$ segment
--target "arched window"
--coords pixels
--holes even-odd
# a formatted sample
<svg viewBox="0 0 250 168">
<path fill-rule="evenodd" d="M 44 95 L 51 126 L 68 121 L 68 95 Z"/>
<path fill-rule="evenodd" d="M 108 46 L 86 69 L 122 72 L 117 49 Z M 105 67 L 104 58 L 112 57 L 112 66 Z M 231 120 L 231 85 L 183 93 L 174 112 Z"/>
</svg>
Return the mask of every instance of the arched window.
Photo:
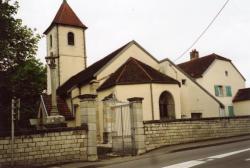
<svg viewBox="0 0 250 168">
<path fill-rule="evenodd" d="M 164 91 L 160 96 L 159 101 L 160 115 L 160 119 L 163 120 L 168 120 L 175 119 L 175 106 L 173 97 L 170 92 Z"/>
<path fill-rule="evenodd" d="M 74 45 L 74 34 L 71 32 L 69 32 L 68 35 L 68 45 Z"/>
<path fill-rule="evenodd" d="M 50 48 L 52 48 L 53 44 L 53 40 L 52 42 L 53 38 L 52 40 L 52 35 L 50 35 L 50 41 L 49 39 L 50 44 Z"/>
</svg>

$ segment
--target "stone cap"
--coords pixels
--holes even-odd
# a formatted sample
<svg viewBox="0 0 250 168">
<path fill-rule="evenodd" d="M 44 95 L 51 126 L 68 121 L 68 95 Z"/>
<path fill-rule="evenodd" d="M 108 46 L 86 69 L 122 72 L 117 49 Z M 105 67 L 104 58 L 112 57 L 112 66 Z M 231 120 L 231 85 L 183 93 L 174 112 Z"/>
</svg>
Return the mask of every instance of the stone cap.
<svg viewBox="0 0 250 168">
<path fill-rule="evenodd" d="M 37 128 L 32 128 L 25 130 L 19 130 L 15 131 L 15 136 L 26 136 L 39 134 L 52 133 L 58 132 L 73 131 L 88 131 L 88 126 L 87 124 L 83 124 L 79 127 L 64 127 L 48 128 L 40 130 L 35 129 Z M 0 137 L 9 137 L 10 135 L 10 130 L 7 130 L 3 132 L 1 130 L 0 132 Z"/>
<path fill-rule="evenodd" d="M 82 100 L 86 99 L 90 100 L 88 99 L 93 99 L 94 100 L 97 96 L 98 95 L 90 94 L 86 94 L 82 95 L 79 95 L 78 98 Z"/>
<path fill-rule="evenodd" d="M 138 97 L 135 97 L 131 98 L 126 99 L 130 102 L 141 102 L 145 99 L 144 98 Z"/>
</svg>

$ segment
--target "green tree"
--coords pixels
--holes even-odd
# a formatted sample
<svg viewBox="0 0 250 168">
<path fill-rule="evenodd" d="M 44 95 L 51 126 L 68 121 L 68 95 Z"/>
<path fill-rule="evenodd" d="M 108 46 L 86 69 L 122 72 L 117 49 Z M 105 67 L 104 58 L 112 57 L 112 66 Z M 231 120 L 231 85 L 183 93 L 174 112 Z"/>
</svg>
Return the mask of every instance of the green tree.
<svg viewBox="0 0 250 168">
<path fill-rule="evenodd" d="M 46 75 L 45 68 L 40 61 L 35 58 L 38 46 L 38 42 L 40 39 L 40 35 L 34 33 L 34 31 L 26 26 L 22 25 L 22 20 L 15 18 L 19 7 L 17 1 L 9 1 L 11 0 L 4 1 L 0 0 L 0 69 L 0 127 L 7 128 L 10 126 L 10 114 L 11 100 L 13 96 L 15 96 L 21 99 L 21 126 L 27 126 L 28 118 L 35 117 L 37 108 L 37 103 L 39 99 L 39 96 L 45 88 L 46 84 Z"/>
</svg>

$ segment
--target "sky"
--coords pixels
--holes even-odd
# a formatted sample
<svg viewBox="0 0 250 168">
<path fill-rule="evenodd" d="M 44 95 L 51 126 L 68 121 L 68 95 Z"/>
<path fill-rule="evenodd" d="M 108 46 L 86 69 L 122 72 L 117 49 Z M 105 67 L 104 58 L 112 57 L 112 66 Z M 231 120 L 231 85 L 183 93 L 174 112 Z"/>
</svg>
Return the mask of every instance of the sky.
<svg viewBox="0 0 250 168">
<path fill-rule="evenodd" d="M 160 60 L 167 58 L 173 61 L 183 53 L 194 41 L 206 27 L 212 19 L 222 7 L 226 0 L 129 0 L 67 0 L 69 4 L 81 20 L 88 28 L 86 31 L 86 41 L 88 66 L 130 41 L 135 40 L 157 59 Z M 250 4 L 250 0 L 230 0 L 228 4 L 210 28 L 197 44 L 193 47 L 199 51 L 201 57 L 213 53 L 229 58 L 246 79 L 246 86 L 250 88 L 250 51 L 249 47 L 250 43 L 250 12 L 249 8 Z M 51 23 L 63 0 L 19 0 L 20 7 L 17 17 L 23 20 L 23 24 L 31 28 L 37 29 L 37 33 L 42 34 Z M 42 62 L 45 62 L 46 50 L 45 36 L 39 43 L 39 47 L 37 55 Z M 175 62 L 176 64 L 189 60 L 189 51 L 182 58 Z"/>
</svg>

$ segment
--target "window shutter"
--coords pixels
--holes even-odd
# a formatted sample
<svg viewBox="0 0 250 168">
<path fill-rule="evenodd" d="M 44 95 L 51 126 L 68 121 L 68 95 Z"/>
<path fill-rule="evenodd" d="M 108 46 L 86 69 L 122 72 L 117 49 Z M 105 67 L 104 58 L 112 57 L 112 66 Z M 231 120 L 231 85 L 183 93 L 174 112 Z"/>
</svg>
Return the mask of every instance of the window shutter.
<svg viewBox="0 0 250 168">
<path fill-rule="evenodd" d="M 215 95 L 218 96 L 219 96 L 219 87 L 216 85 L 214 86 L 215 90 Z"/>
<path fill-rule="evenodd" d="M 233 106 L 228 106 L 229 117 L 233 117 L 234 115 L 234 110 Z"/>
<path fill-rule="evenodd" d="M 227 96 L 231 97 L 232 95 L 231 87 L 230 86 L 226 86 L 226 92 Z"/>
</svg>

